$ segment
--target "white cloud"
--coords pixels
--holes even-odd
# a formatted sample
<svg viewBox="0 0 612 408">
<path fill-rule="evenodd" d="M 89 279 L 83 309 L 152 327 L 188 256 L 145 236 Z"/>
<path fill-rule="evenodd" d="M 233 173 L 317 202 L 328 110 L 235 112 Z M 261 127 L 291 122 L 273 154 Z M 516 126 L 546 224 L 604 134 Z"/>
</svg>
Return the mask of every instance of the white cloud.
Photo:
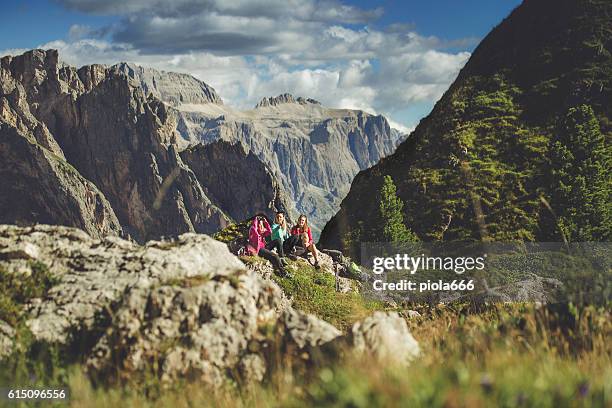
<svg viewBox="0 0 612 408">
<path fill-rule="evenodd" d="M 79 11 L 103 14 L 115 14 L 122 17 L 119 23 L 99 30 L 80 25 L 72 26 L 64 39 L 42 44 L 41 48 L 58 48 L 62 60 L 77 66 L 95 63 L 112 64 L 125 61 L 164 70 L 190 73 L 214 87 L 227 104 L 243 109 L 253 107 L 261 98 L 287 92 L 316 99 L 331 107 L 362 109 L 372 113 L 384 113 L 396 127 L 408 130 L 416 123 L 403 117 L 413 103 L 434 103 L 448 87 L 471 54 L 464 52 L 444 52 L 447 43 L 435 37 L 420 36 L 410 25 L 392 25 L 383 30 L 363 25 L 359 28 L 350 28 L 346 23 L 369 22 L 381 15 L 379 10 L 366 10 L 344 5 L 338 1 L 296 0 L 180 0 L 176 1 L 64 0 L 64 4 Z"/>
</svg>

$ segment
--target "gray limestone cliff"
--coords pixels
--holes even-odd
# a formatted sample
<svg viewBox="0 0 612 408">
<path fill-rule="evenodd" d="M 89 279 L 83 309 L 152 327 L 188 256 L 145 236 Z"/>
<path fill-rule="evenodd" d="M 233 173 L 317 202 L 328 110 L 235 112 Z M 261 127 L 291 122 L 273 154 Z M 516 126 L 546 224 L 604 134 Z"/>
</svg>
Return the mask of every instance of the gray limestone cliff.
<svg viewBox="0 0 612 408">
<path fill-rule="evenodd" d="M 123 233 L 139 241 L 189 232 L 212 233 L 229 224 L 233 220 L 206 195 L 207 186 L 201 185 L 196 176 L 179 155 L 176 111 L 156 98 L 155 94 L 171 99 L 177 95 L 170 87 L 174 83 L 179 85 L 180 100 L 196 102 L 220 101 L 213 90 L 193 78 L 177 74 L 181 81 L 164 72 L 165 80 L 144 69 L 141 77 L 130 76 L 126 66 L 105 67 L 101 65 L 85 66 L 79 69 L 63 64 L 55 50 L 33 50 L 18 56 L 7 56 L 0 59 L 0 158 L 0 211 L 2 222 L 26 225 L 41 222 L 78 227 L 95 236 Z M 217 156 L 218 162 L 208 164 L 210 172 L 224 174 L 229 159 Z M 210 186 L 211 191 L 225 190 L 232 195 L 233 185 Z M 156 89 L 142 85 L 151 79 Z M 244 186 L 236 186 L 244 194 Z"/>
<path fill-rule="evenodd" d="M 152 94 L 154 97 L 174 105 L 184 103 L 193 103 L 200 104 L 205 103 L 222 104 L 222 100 L 212 87 L 188 74 L 162 71 L 144 67 L 129 63 L 121 63 L 113 66 L 113 69 L 122 73 L 138 82 L 146 95 Z"/>
</svg>

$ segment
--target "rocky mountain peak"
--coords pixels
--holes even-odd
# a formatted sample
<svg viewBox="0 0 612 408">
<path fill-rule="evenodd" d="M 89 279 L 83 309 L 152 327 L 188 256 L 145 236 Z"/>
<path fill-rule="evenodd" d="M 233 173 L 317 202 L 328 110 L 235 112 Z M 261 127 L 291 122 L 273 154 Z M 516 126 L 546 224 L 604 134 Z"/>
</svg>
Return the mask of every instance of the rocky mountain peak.
<svg viewBox="0 0 612 408">
<path fill-rule="evenodd" d="M 157 98 L 172 105 L 187 104 L 213 104 L 222 105 L 223 101 L 213 88 L 207 84 L 188 74 L 172 72 L 160 71 L 151 68 L 147 68 L 131 63 L 122 62 L 113 66 L 111 69 L 122 73 L 136 81 L 138 85 L 142 88 L 146 95 L 152 94 Z"/>
<path fill-rule="evenodd" d="M 276 106 L 283 104 L 290 104 L 309 105 L 307 104 L 322 105 L 319 101 L 309 98 L 299 97 L 295 98 L 292 94 L 285 93 L 279 95 L 275 97 L 264 97 L 255 107 L 256 109 L 261 107 Z"/>
</svg>

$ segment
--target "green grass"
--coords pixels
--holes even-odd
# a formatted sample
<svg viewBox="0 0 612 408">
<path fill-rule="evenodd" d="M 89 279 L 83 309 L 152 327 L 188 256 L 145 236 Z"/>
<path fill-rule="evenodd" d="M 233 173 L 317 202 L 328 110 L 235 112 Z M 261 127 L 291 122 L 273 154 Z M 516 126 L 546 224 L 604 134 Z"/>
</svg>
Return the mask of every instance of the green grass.
<svg viewBox="0 0 612 408">
<path fill-rule="evenodd" d="M 240 223 L 233 224 L 213 234 L 213 238 L 217 240 L 225 243 L 229 243 L 239 238 L 247 238 L 250 226 L 249 219 Z"/>
<path fill-rule="evenodd" d="M 290 264 L 296 265 L 298 270 L 287 269 L 294 276 L 290 278 L 284 278 L 274 275 L 273 279 L 279 285 L 286 295 L 293 299 L 293 306 L 297 309 L 314 315 L 332 324 L 342 331 L 346 331 L 357 321 L 366 317 L 375 311 L 383 308 L 382 303 L 365 299 L 357 293 L 336 293 L 334 276 L 298 261 Z"/>
</svg>

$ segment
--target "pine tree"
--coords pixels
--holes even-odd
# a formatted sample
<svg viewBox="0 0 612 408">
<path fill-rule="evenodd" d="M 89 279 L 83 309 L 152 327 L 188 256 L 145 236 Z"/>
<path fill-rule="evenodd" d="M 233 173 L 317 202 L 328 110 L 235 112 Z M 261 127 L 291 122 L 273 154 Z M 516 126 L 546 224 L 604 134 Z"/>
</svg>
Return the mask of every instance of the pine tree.
<svg viewBox="0 0 612 408">
<path fill-rule="evenodd" d="M 415 242 L 419 240 L 414 233 L 408 229 L 404 223 L 404 219 L 402 211 L 404 204 L 401 199 L 397 196 L 396 190 L 396 186 L 390 176 L 386 174 L 380 193 L 380 203 L 379 208 L 381 220 L 382 234 L 382 241 L 396 243 Z"/>
<path fill-rule="evenodd" d="M 551 141 L 550 150 L 550 175 L 552 181 L 550 199 L 550 203 L 556 214 L 558 226 L 569 241 L 589 241 L 606 240 L 611 237 L 612 224 L 612 180 L 610 176 L 610 159 L 603 134 L 600 129 L 599 123 L 591 107 L 587 105 L 581 105 L 569 110 L 556 135 Z"/>
</svg>

